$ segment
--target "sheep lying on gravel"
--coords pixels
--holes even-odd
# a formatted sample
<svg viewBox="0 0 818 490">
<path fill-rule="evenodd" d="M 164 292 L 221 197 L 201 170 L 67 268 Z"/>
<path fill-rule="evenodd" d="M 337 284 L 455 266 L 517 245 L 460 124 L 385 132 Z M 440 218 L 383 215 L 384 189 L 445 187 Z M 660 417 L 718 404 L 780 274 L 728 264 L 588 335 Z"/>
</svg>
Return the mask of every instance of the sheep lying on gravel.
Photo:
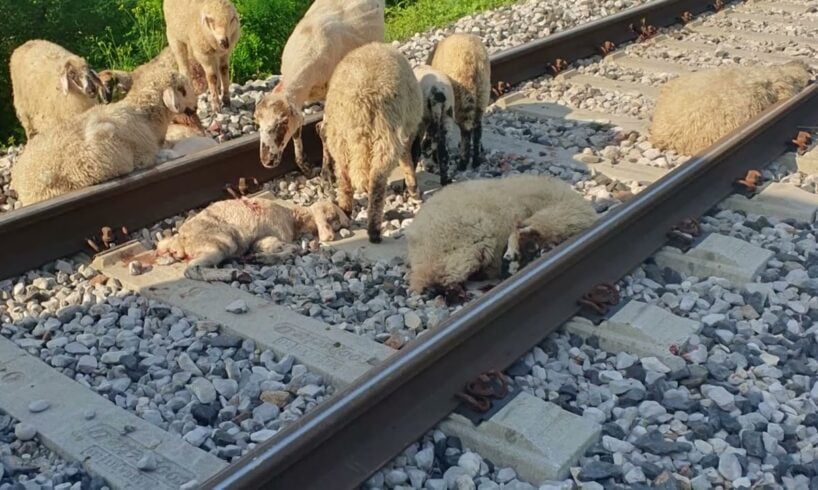
<svg viewBox="0 0 818 490">
<path fill-rule="evenodd" d="M 395 49 L 383 43 L 370 43 L 351 52 L 339 63 L 329 83 L 324 119 L 327 151 L 334 163 L 338 188 L 338 201 L 342 210 L 351 215 L 354 202 L 353 189 L 367 192 L 369 197 L 368 218 L 368 235 L 371 243 L 381 242 L 381 227 L 388 176 L 398 164 L 402 167 L 410 195 L 417 196 L 418 192 L 411 149 L 422 118 L 422 93 L 407 59 Z"/>
<path fill-rule="evenodd" d="M 99 97 L 106 101 L 110 101 L 110 92 L 106 90 L 105 85 L 84 59 L 51 42 L 43 40 L 31 40 L 16 48 L 10 57 L 10 75 L 16 112 L 28 139 L 53 127 L 64 121 L 97 105 Z"/>
<path fill-rule="evenodd" d="M 449 183 L 448 166 L 450 152 L 456 152 L 460 144 L 460 134 L 454 119 L 454 91 L 450 80 L 445 74 L 426 65 L 420 65 L 413 70 L 419 82 L 424 98 L 424 114 L 418 137 L 422 139 L 425 156 L 435 161 L 439 169 L 441 186 Z"/>
<path fill-rule="evenodd" d="M 461 130 L 461 144 L 459 169 L 464 171 L 470 159 L 474 168 L 478 165 L 481 151 L 482 125 L 482 117 L 490 100 L 491 84 L 491 69 L 488 53 L 480 38 L 470 34 L 453 34 L 438 44 L 430 54 L 428 64 L 448 76 L 453 85 L 455 101 L 455 119 Z"/>
<path fill-rule="evenodd" d="M 308 208 L 299 206 L 288 208 L 263 198 L 242 198 L 216 202 L 181 226 L 177 235 L 163 240 L 157 245 L 157 255 L 168 254 L 179 260 L 189 260 L 189 266 L 211 267 L 217 265 L 227 258 L 241 256 L 248 252 L 256 253 L 262 261 L 270 261 L 281 259 L 300 249 L 292 243 L 301 233 L 317 233 L 322 242 L 333 241 L 335 234 L 334 225 L 349 227 L 348 217 L 330 201 L 317 202 Z"/>
<path fill-rule="evenodd" d="M 173 114 L 187 112 L 192 114 L 196 107 L 196 98 L 186 78 L 179 73 L 165 72 L 162 76 L 158 76 L 147 86 L 133 90 L 121 101 L 113 104 L 94 107 L 72 118 L 31 140 L 12 169 L 11 187 L 17 191 L 20 201 L 26 205 L 109 180 L 136 170 L 153 166 Z"/>
<path fill-rule="evenodd" d="M 222 104 L 230 104 L 229 88 L 230 84 L 229 62 L 230 56 L 240 37 L 240 24 L 237 11 L 229 0 L 164 0 L 163 8 L 169 44 L 181 73 L 192 79 L 191 68 L 197 62 L 204 70 L 210 95 L 212 109 L 217 112 L 221 109 Z"/>
<path fill-rule="evenodd" d="M 760 69 L 756 66 L 721 68 L 686 74 L 664 84 L 657 100 L 650 128 L 650 140 L 655 147 L 664 150 L 674 150 L 681 155 L 694 155 L 704 150 L 723 137 L 776 103 L 791 97 L 801 91 L 809 82 L 810 74 L 806 65 L 801 62 L 792 62 Z"/>
<path fill-rule="evenodd" d="M 471 276 L 481 273 L 491 278 L 499 277 L 502 267 L 503 254 L 511 236 L 521 227 L 528 234 L 534 234 L 544 243 L 561 242 L 594 223 L 596 215 L 591 204 L 558 178 L 522 175 L 499 179 L 470 180 L 453 184 L 437 192 L 421 208 L 413 222 L 407 229 L 410 288 L 417 293 L 432 286 L 454 291 Z"/>
<path fill-rule="evenodd" d="M 316 0 L 296 27 L 287 42 L 283 51 L 281 65 L 282 78 L 272 93 L 266 95 L 256 107 L 255 116 L 260 135 L 260 161 L 266 167 L 272 168 L 279 165 L 284 150 L 289 141 L 293 139 L 297 167 L 306 175 L 313 175 L 304 157 L 301 130 L 303 123 L 302 109 L 305 103 L 319 102 L 325 99 L 330 78 L 338 63 L 352 50 L 370 42 L 382 42 L 384 38 L 384 0 Z"/>
</svg>

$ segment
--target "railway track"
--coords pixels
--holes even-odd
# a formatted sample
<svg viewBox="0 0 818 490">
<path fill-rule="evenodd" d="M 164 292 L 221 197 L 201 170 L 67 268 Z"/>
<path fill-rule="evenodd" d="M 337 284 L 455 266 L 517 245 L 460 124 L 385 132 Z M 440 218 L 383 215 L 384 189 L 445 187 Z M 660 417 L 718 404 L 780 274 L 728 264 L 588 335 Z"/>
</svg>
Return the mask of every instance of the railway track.
<svg viewBox="0 0 818 490">
<path fill-rule="evenodd" d="M 608 41 L 620 45 L 634 37 L 630 24 L 671 25 L 684 12 L 707 12 L 706 1 L 659 1 L 502 53 L 493 59 L 493 79 L 519 85 L 497 102 L 485 122 L 488 163 L 461 178 L 517 172 L 547 172 L 571 182 L 604 213 L 597 225 L 483 295 L 480 284 L 469 288 L 473 301 L 460 310 L 434 298 L 410 297 L 405 293 L 402 230 L 416 206 L 391 195 L 392 223 L 385 246 L 365 246 L 355 234 L 328 252 L 309 253 L 280 266 L 229 263 L 223 281 L 203 282 L 185 278 L 180 265 L 151 264 L 143 274 L 132 275 L 128 263 L 145 258 L 146 244 L 128 243 L 86 261 L 61 261 L 6 284 L 0 343 L 0 410 L 35 428 L 44 443 L 116 488 L 203 486 L 207 488 L 351 488 L 367 480 L 367 487 L 492 488 L 488 481 L 515 489 L 550 480 L 636 485 L 655 481 L 681 485 L 799 485 L 810 479 L 814 410 L 810 348 L 797 342 L 811 330 L 801 325 L 813 310 L 813 224 L 817 207 L 814 182 L 791 169 L 796 158 L 787 145 L 800 127 L 813 126 L 818 96 L 814 86 L 738 130 L 695 158 L 659 152 L 630 131 L 644 132 L 658 83 L 686 71 L 732 63 L 770 63 L 811 55 L 809 41 L 779 43 L 780 16 L 808 22 L 808 3 L 740 3 L 599 59 L 596 51 Z M 3 275 L 11 276 L 68 253 L 102 224 L 135 229 L 219 197 L 225 182 L 272 177 L 257 165 L 255 137 L 226 143 L 204 155 L 0 217 Z M 504 370 L 518 389 L 494 406 L 500 411 L 478 427 L 452 413 L 465 384 L 490 370 Z M 578 298 L 604 283 L 615 283 L 622 298 L 597 324 L 576 315 Z M 661 248 L 674 225 L 702 214 L 700 235 L 687 253 Z M 774 183 L 750 199 L 732 194 L 735 180 L 772 162 L 763 176 Z M 269 197 L 315 198 L 312 184 L 291 176 L 278 181 Z M 179 223 L 176 217 L 135 234 L 144 240 Z M 559 57 L 573 64 L 556 76 L 542 76 Z M 321 155 L 312 131 L 307 131 L 308 156 Z M 38 400 L 48 400 L 46 410 L 31 410 Z M 441 420 L 438 431 L 422 435 Z M 796 162 L 809 166 L 809 154 Z"/>
</svg>

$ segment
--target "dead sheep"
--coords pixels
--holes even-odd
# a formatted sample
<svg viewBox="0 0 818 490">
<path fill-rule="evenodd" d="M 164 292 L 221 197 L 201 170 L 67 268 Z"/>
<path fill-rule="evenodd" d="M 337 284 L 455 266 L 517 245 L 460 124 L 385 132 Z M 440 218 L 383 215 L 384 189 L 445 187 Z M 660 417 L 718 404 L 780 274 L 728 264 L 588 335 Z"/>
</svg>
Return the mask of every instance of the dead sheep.
<svg viewBox="0 0 818 490">
<path fill-rule="evenodd" d="M 480 160 L 482 133 L 482 117 L 490 101 L 491 89 L 491 67 L 487 50 L 478 36 L 467 34 L 453 34 L 436 45 L 429 57 L 428 64 L 448 76 L 453 85 L 455 101 L 455 119 L 460 128 L 461 136 L 459 170 L 465 170 L 469 160 L 475 168 Z"/>
<path fill-rule="evenodd" d="M 407 190 L 411 196 L 418 197 L 418 191 L 411 149 L 423 115 L 421 90 L 407 59 L 395 49 L 383 43 L 371 43 L 352 51 L 339 63 L 329 83 L 324 118 L 324 128 L 328 155 L 334 162 L 338 191 L 338 204 L 350 216 L 354 203 L 353 190 L 367 192 L 369 200 L 368 211 L 368 235 L 371 243 L 381 242 L 381 227 L 388 175 L 400 164 L 405 176 Z"/>
<path fill-rule="evenodd" d="M 470 180 L 453 184 L 441 189 L 426 202 L 406 231 L 408 241 L 409 279 L 411 291 L 420 292 L 427 288 L 440 288 L 446 290 L 458 290 L 471 276 L 484 275 L 488 278 L 497 278 L 501 274 L 504 251 L 513 235 L 522 230 L 527 235 L 535 235 L 541 243 L 557 243 L 565 240 L 593 224 L 597 216 L 592 205 L 567 184 L 556 178 L 541 176 L 520 175 L 505 178 Z"/>
<path fill-rule="evenodd" d="M 109 102 L 110 94 L 96 73 L 88 64 L 86 60 L 51 42 L 43 40 L 31 40 L 16 48 L 10 58 L 10 74 L 15 110 L 29 140 L 66 120 L 91 108 L 98 104 L 98 99 Z"/>
<path fill-rule="evenodd" d="M 16 190 L 21 202 L 27 205 L 113 179 L 137 170 L 154 166 L 156 157 L 173 114 L 195 112 L 196 98 L 186 78 L 178 73 L 166 72 L 164 76 L 155 78 L 148 86 L 132 91 L 121 101 L 113 104 L 96 106 L 72 118 L 31 140 L 12 169 L 11 187 Z"/>
<path fill-rule="evenodd" d="M 673 150 L 682 155 L 695 155 L 709 147 L 718 140 L 761 113 L 776 103 L 789 98 L 801 91 L 810 81 L 810 72 L 804 63 L 798 61 L 761 68 L 756 66 L 721 68 L 685 74 L 664 84 L 657 100 L 650 128 L 650 141 L 657 148 L 663 150 Z"/>
<path fill-rule="evenodd" d="M 256 107 L 255 118 L 260 134 L 260 161 L 266 168 L 275 168 L 280 164 L 283 151 L 292 138 L 294 145 L 296 165 L 309 178 L 314 174 L 304 156 L 301 132 L 304 119 L 302 111 L 305 104 L 324 101 L 329 81 L 338 63 L 352 50 L 370 42 L 384 42 L 384 0 L 316 0 L 296 26 L 283 49 L 281 64 L 281 79 L 273 91 L 263 97 Z M 322 172 L 326 176 L 329 170 Z"/>
<path fill-rule="evenodd" d="M 216 202 L 183 224 L 176 235 L 162 240 L 157 247 L 157 255 L 170 255 L 179 260 L 187 260 L 190 266 L 209 267 L 216 266 L 227 258 L 238 257 L 250 252 L 258 255 L 257 259 L 264 261 L 279 260 L 296 252 L 300 247 L 292 243 L 302 233 L 317 234 L 322 243 L 334 240 L 335 227 L 349 227 L 349 220 L 339 208 L 329 201 L 320 201 L 309 207 L 296 206 L 289 208 L 264 198 L 242 198 Z"/>
<path fill-rule="evenodd" d="M 196 78 L 191 69 L 197 63 L 203 68 L 210 96 L 212 110 L 217 113 L 224 104 L 229 106 L 230 100 L 229 88 L 231 84 L 229 66 L 230 56 L 240 37 L 240 20 L 234 5 L 228 0 L 164 0 L 163 8 L 169 45 L 175 57 L 176 63 L 181 73 L 191 79 Z"/>
<path fill-rule="evenodd" d="M 451 82 L 445 74 L 426 65 L 421 65 L 414 68 L 414 72 L 418 80 L 424 99 L 424 112 L 420 130 L 417 137 L 423 142 L 424 157 L 434 161 L 439 169 L 441 186 L 450 183 L 448 169 L 449 158 L 452 153 L 456 153 L 460 143 L 460 133 L 455 122 L 454 105 L 454 90 Z"/>
</svg>

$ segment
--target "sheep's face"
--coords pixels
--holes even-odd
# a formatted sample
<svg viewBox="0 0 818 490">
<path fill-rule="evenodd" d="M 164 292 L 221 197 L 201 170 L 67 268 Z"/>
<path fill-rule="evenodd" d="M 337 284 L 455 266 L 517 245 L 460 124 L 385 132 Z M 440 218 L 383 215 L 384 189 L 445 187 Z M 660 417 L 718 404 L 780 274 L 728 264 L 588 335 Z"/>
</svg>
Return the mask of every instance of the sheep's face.
<svg viewBox="0 0 818 490">
<path fill-rule="evenodd" d="M 461 143 L 462 141 L 461 132 L 459 127 L 453 118 L 447 116 L 444 120 L 444 125 L 446 148 L 449 155 L 459 155 Z"/>
<path fill-rule="evenodd" d="M 201 15 L 201 22 L 205 32 L 208 37 L 208 41 L 212 48 L 219 52 L 225 52 L 230 50 L 237 41 L 238 34 L 240 28 L 238 15 L 234 7 L 228 1 L 222 2 L 210 2 L 202 8 Z"/>
<path fill-rule="evenodd" d="M 265 96 L 258 104 L 255 111 L 255 120 L 259 127 L 260 141 L 260 158 L 262 165 L 268 168 L 275 168 L 280 164 L 283 152 L 286 146 L 295 133 L 300 129 L 303 123 L 303 116 L 300 110 L 288 101 L 284 94 L 279 92 L 275 92 Z"/>
<path fill-rule="evenodd" d="M 190 116 L 196 115 L 197 100 L 194 92 L 188 79 L 180 74 L 173 76 L 169 87 L 163 91 L 163 101 L 166 107 L 172 112 L 176 114 L 184 114 Z"/>
<path fill-rule="evenodd" d="M 309 210 L 312 215 L 319 238 L 320 242 L 329 242 L 335 239 L 335 232 L 343 228 L 348 228 L 350 225 L 350 220 L 344 212 L 334 202 L 327 200 L 323 200 L 317 202 L 310 206 Z"/>
<path fill-rule="evenodd" d="M 60 80 L 61 89 L 66 96 L 71 92 L 86 96 L 92 99 L 99 97 L 108 103 L 111 99 L 111 94 L 94 70 L 93 70 L 82 60 L 70 60 L 65 63 L 61 71 Z"/>
</svg>

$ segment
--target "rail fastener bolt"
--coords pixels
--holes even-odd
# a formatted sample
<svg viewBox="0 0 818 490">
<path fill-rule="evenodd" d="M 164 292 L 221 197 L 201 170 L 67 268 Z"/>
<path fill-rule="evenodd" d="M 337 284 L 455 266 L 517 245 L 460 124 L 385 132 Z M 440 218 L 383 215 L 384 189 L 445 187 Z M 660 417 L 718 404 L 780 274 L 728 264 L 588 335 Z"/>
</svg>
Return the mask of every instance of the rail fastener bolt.
<svg viewBox="0 0 818 490">
<path fill-rule="evenodd" d="M 726 3 L 722 0 L 715 0 L 713 4 L 713 9 L 716 13 L 717 12 L 721 11 L 724 7 Z"/>
<path fill-rule="evenodd" d="M 798 154 L 802 155 L 807 151 L 811 143 L 812 137 L 810 133 L 806 131 L 799 131 L 795 138 L 791 142 L 796 145 L 798 149 Z"/>
<path fill-rule="evenodd" d="M 762 185 L 763 181 L 761 172 L 757 170 L 749 170 L 745 176 L 734 183 L 735 187 L 740 191 L 746 194 L 752 195 Z"/>
<path fill-rule="evenodd" d="M 605 41 L 599 48 L 599 49 L 603 56 L 604 56 L 612 52 L 616 49 L 616 45 L 613 42 L 609 41 Z"/>
<path fill-rule="evenodd" d="M 493 96 L 495 100 L 498 99 L 510 91 L 511 85 L 503 81 L 499 81 L 491 87 L 491 92 Z"/>
<path fill-rule="evenodd" d="M 491 370 L 479 375 L 477 379 L 466 384 L 463 391 L 456 394 L 456 397 L 460 400 L 471 410 L 478 413 L 484 413 L 491 409 L 492 400 L 500 400 L 506 397 L 509 392 L 508 384 L 509 380 L 504 374 L 497 370 Z"/>
<path fill-rule="evenodd" d="M 557 58 L 554 62 L 548 65 L 549 69 L 552 73 L 555 76 L 567 69 L 569 65 L 568 62 L 561 58 Z"/>
<path fill-rule="evenodd" d="M 651 38 L 657 34 L 658 30 L 655 26 L 648 24 L 645 18 L 642 18 L 640 23 L 638 26 L 634 24 L 630 24 L 629 28 L 637 35 L 638 42 L 642 42 L 647 40 Z"/>
<path fill-rule="evenodd" d="M 684 25 L 691 22 L 695 19 L 694 18 L 693 14 L 689 11 L 685 11 L 681 14 L 680 19 Z"/>
<path fill-rule="evenodd" d="M 605 315 L 610 307 L 619 303 L 621 299 L 619 292 L 613 284 L 607 283 L 602 283 L 595 286 L 578 301 L 581 306 L 592 310 L 601 315 Z"/>
</svg>

